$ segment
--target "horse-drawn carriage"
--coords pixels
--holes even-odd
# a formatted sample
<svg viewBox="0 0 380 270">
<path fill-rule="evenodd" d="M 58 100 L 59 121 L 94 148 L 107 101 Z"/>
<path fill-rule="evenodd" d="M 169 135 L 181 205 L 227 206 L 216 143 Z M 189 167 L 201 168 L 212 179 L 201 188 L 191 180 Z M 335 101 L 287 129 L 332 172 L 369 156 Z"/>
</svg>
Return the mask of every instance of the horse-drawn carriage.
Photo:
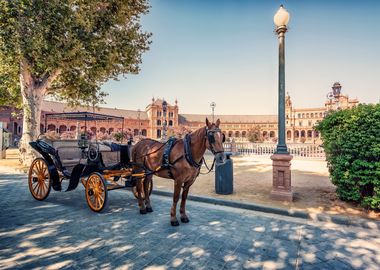
<svg viewBox="0 0 380 270">
<path fill-rule="evenodd" d="M 214 123 L 210 123 L 206 118 L 206 125 L 180 139 L 172 138 L 165 142 L 161 142 L 149 139 L 143 140 L 136 144 L 131 152 L 131 145 L 126 145 L 107 142 L 89 142 L 85 139 L 79 140 L 76 148 L 81 150 L 79 162 L 70 162 L 75 164 L 70 172 L 64 164 L 69 162 L 62 162 L 59 149 L 57 149 L 43 140 L 37 140 L 30 145 L 43 156 L 35 159 L 30 167 L 28 180 L 30 191 L 35 199 L 42 200 L 47 198 L 52 188 L 58 191 L 62 191 L 62 181 L 69 180 L 67 191 L 74 190 L 78 185 L 80 180 L 85 188 L 85 194 L 88 205 L 93 211 L 99 212 L 105 207 L 109 190 L 131 187 L 138 202 L 140 213 L 145 214 L 153 211 L 150 200 L 153 185 L 152 180 L 153 175 L 174 180 L 173 204 L 170 213 L 171 226 L 179 226 L 176 214 L 176 209 L 180 194 L 182 189 L 182 196 L 180 209 L 181 221 L 185 223 L 189 222 L 185 209 L 186 201 L 189 189 L 199 175 L 204 159 L 206 149 L 214 155 L 214 162 L 209 171 L 211 171 L 215 162 L 224 162 L 224 153 L 223 144 L 225 137 L 219 127 L 220 123 L 219 119 Z M 103 157 L 107 153 L 115 153 L 118 157 L 117 161 L 106 165 Z M 91 114 L 91 119 L 96 120 L 100 115 Z M 89 120 L 88 114 L 84 113 L 85 120 Z M 79 115 L 74 115 L 74 119 L 78 119 Z M 61 115 L 71 115 L 66 113 Z"/>
<path fill-rule="evenodd" d="M 36 158 L 32 163 L 29 170 L 28 178 L 29 190 L 34 198 L 41 201 L 47 198 L 52 188 L 57 191 L 62 191 L 63 181 L 68 181 L 68 186 L 66 191 L 71 191 L 77 188 L 80 181 L 85 188 L 85 195 L 87 203 L 91 210 L 98 212 L 102 210 L 106 206 L 108 197 L 108 191 L 123 188 L 131 188 L 137 199 L 138 193 L 136 187 L 136 181 L 154 172 L 147 171 L 142 165 L 132 163 L 130 156 L 131 143 L 125 144 L 120 144 L 112 142 L 107 142 L 89 141 L 86 136 L 84 136 L 75 141 L 50 141 L 46 139 L 39 139 L 29 144 L 42 156 Z M 67 113 L 46 115 L 45 118 L 52 117 L 50 118 L 85 120 L 85 131 L 87 128 L 87 121 L 114 120 L 124 120 L 124 118 L 85 112 L 79 112 L 77 113 Z M 110 162 L 105 160 L 105 156 L 112 157 Z M 148 188 L 150 194 L 152 190 L 152 184 Z M 68 156 L 62 161 L 62 154 Z"/>
</svg>

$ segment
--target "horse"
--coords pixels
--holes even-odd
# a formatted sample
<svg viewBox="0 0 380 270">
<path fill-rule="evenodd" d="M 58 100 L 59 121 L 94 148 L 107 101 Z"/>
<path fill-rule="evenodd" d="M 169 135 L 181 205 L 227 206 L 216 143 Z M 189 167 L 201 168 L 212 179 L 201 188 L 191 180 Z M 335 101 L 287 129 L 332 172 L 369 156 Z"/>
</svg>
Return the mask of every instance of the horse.
<svg viewBox="0 0 380 270">
<path fill-rule="evenodd" d="M 214 156 L 214 162 L 223 163 L 225 159 L 223 144 L 225 137 L 220 128 L 220 120 L 218 119 L 215 123 L 211 123 L 206 117 L 206 126 L 188 134 L 182 139 L 176 139 L 163 143 L 150 139 L 145 139 L 140 141 L 133 147 L 132 154 L 132 159 L 135 164 L 143 164 L 144 168 L 152 172 L 144 177 L 137 181 L 136 185 L 138 194 L 138 203 L 141 214 L 145 214 L 153 211 L 149 196 L 149 187 L 152 183 L 152 179 L 153 175 L 174 180 L 174 188 L 173 201 L 170 213 L 170 221 L 172 226 L 180 226 L 176 214 L 177 205 L 182 188 L 182 198 L 180 206 L 180 219 L 182 223 L 188 223 L 189 219 L 186 213 L 185 207 L 189 189 L 198 176 L 203 162 L 206 149 L 210 150 Z"/>
</svg>

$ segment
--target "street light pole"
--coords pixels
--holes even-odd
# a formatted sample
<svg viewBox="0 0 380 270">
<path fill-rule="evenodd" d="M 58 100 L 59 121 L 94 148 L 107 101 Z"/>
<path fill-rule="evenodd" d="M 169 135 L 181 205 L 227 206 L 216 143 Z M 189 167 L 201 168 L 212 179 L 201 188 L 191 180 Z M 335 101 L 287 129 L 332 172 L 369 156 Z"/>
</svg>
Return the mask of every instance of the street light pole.
<svg viewBox="0 0 380 270">
<path fill-rule="evenodd" d="M 274 17 L 274 22 L 276 26 L 276 32 L 278 36 L 279 44 L 279 75 L 278 90 L 279 94 L 278 105 L 278 144 L 275 153 L 271 156 L 273 172 L 273 178 L 272 189 L 270 195 L 271 199 L 291 201 L 293 200 L 293 195 L 291 183 L 291 175 L 290 162 L 292 158 L 288 151 L 285 139 L 286 124 L 285 113 L 285 34 L 287 30 L 287 25 L 289 21 L 289 14 L 283 6 L 281 5 Z"/>
<path fill-rule="evenodd" d="M 163 108 L 163 113 L 164 117 L 163 126 L 163 139 L 165 142 L 166 138 L 166 125 L 167 127 L 166 118 L 167 107 L 167 103 L 164 99 L 162 104 Z"/>
<path fill-rule="evenodd" d="M 210 106 L 212 109 L 212 123 L 214 123 L 214 110 L 216 106 L 216 103 L 215 102 L 211 102 Z"/>
<path fill-rule="evenodd" d="M 286 143 L 285 136 L 286 136 L 285 131 L 286 126 L 285 123 L 286 119 L 285 118 L 285 34 L 287 30 L 287 24 L 289 20 L 289 15 L 281 4 L 280 8 L 276 14 L 274 19 L 276 26 L 276 32 L 278 36 L 279 46 L 279 56 L 278 93 L 278 142 L 276 150 L 276 154 L 289 154 Z"/>
<path fill-rule="evenodd" d="M 138 138 L 140 139 L 141 138 L 140 127 L 141 123 L 140 122 L 140 116 L 141 110 L 139 109 L 137 110 L 138 114 Z"/>
</svg>

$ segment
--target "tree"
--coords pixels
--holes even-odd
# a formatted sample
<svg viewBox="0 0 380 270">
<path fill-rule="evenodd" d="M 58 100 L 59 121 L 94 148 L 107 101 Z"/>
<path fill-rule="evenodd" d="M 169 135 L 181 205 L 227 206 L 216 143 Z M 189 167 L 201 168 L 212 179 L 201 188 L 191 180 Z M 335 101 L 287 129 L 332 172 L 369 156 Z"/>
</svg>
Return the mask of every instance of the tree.
<svg viewBox="0 0 380 270">
<path fill-rule="evenodd" d="M 140 16 L 147 13 L 149 8 L 147 0 L 93 0 L 89 1 L 67 0 L 0 0 L 0 104 L 14 105 L 21 104 L 23 111 L 23 136 L 20 150 L 24 155 L 23 160 L 28 162 L 33 155 L 28 143 L 37 138 L 39 131 L 42 100 L 48 94 L 67 101 L 72 105 L 93 105 L 103 101 L 105 94 L 100 88 L 103 83 L 110 79 L 118 79 L 119 75 L 138 74 L 142 53 L 149 49 L 151 33 L 142 32 L 140 22 Z"/>
<path fill-rule="evenodd" d="M 252 142 L 258 142 L 262 143 L 264 140 L 264 139 L 262 135 L 261 128 L 259 125 L 255 125 L 253 128 L 248 131 L 248 136 L 247 136 L 249 141 Z"/>
<path fill-rule="evenodd" d="M 336 111 L 330 113 L 317 125 L 316 129 L 321 134 L 331 179 L 333 184 L 337 186 L 336 191 L 340 199 L 359 203 L 366 207 L 374 209 L 380 210 L 380 138 L 379 134 L 380 130 L 380 104 L 363 104 L 354 108 Z"/>
</svg>

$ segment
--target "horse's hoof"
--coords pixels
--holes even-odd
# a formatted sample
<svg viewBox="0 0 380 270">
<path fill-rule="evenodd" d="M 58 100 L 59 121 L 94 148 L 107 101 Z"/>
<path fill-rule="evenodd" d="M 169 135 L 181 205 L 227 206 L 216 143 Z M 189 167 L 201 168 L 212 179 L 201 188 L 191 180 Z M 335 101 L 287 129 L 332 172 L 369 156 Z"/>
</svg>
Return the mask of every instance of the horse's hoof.
<svg viewBox="0 0 380 270">
<path fill-rule="evenodd" d="M 147 210 L 145 209 L 140 209 L 140 214 L 146 214 L 147 212 Z"/>
<path fill-rule="evenodd" d="M 189 219 L 186 217 L 181 217 L 180 219 L 182 223 L 189 223 Z"/>
<path fill-rule="evenodd" d="M 178 221 L 177 220 L 175 221 L 171 221 L 171 226 L 179 226 L 180 225 Z"/>
<path fill-rule="evenodd" d="M 150 213 L 154 211 L 153 210 L 152 207 L 146 207 L 146 212 Z"/>
</svg>

